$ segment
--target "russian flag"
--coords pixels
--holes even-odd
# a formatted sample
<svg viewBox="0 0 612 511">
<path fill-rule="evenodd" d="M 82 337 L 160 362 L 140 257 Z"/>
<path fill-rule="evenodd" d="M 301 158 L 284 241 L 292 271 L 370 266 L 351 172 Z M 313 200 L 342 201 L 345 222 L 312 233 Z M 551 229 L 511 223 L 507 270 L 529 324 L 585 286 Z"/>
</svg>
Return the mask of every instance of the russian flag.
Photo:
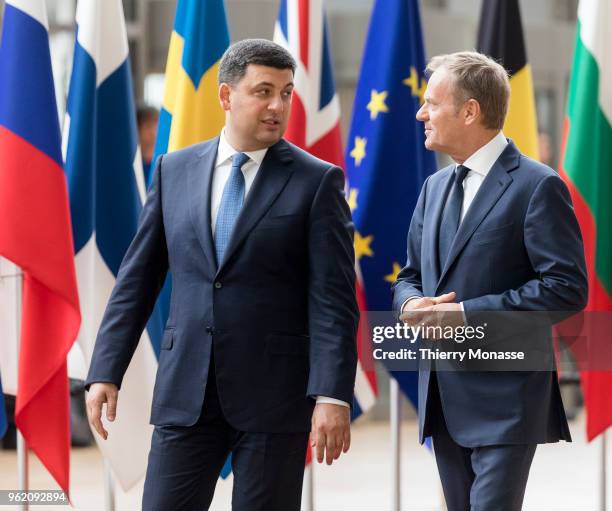
<svg viewBox="0 0 612 511">
<path fill-rule="evenodd" d="M 138 218 L 145 198 L 146 188 L 138 142 L 127 36 L 121 0 L 83 0 L 77 4 L 77 33 L 64 129 L 65 166 L 68 180 L 73 228 L 75 261 L 84 320 L 77 340 L 85 359 L 85 366 L 89 367 L 97 332 L 123 257 L 137 230 Z M 109 427 L 109 438 L 105 441 L 94 435 L 103 454 L 108 461 L 121 487 L 126 491 L 136 484 L 145 474 L 152 430 L 149 419 L 159 348 L 163 327 L 160 312 L 155 309 L 129 366 L 119 396 L 119 412 L 116 419 Z"/>
<path fill-rule="evenodd" d="M 72 251 L 72 238 L 66 179 L 62 166 L 60 133 L 51 68 L 47 19 L 44 0 L 6 0 L 0 51 L 0 195 L 0 254 L 21 267 L 24 273 L 21 329 L 16 410 L 16 424 L 30 447 L 66 493 L 69 489 L 69 456 L 70 442 L 69 397 L 66 357 L 77 335 L 80 323 L 79 304 Z"/>
</svg>

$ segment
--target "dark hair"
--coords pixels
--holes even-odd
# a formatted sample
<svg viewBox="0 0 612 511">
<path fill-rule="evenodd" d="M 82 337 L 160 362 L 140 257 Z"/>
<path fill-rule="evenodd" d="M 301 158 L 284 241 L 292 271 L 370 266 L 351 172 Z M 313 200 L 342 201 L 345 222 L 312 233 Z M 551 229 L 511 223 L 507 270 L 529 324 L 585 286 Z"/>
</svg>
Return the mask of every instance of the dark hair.
<svg viewBox="0 0 612 511">
<path fill-rule="evenodd" d="M 291 69 L 292 73 L 295 73 L 296 63 L 291 54 L 283 47 L 271 41 L 264 39 L 245 39 L 235 43 L 228 48 L 223 55 L 220 62 L 218 76 L 218 84 L 226 83 L 232 86 L 236 85 L 244 76 L 248 65 L 259 65 L 271 67 L 278 69 Z"/>
<path fill-rule="evenodd" d="M 137 125 L 140 127 L 144 122 L 151 121 L 157 121 L 159 115 L 159 111 L 154 107 L 149 105 L 143 104 L 138 104 L 136 113 L 137 115 Z"/>
</svg>

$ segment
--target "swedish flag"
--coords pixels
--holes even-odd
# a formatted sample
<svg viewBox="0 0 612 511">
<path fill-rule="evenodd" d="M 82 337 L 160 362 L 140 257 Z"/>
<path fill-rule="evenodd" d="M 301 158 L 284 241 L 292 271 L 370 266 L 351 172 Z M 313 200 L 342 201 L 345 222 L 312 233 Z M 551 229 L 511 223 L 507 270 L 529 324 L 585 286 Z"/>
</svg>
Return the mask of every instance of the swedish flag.
<svg viewBox="0 0 612 511">
<path fill-rule="evenodd" d="M 426 86 L 424 75 L 425 63 L 418 0 L 376 0 L 372 15 L 354 103 L 352 124 L 347 144 L 346 165 L 349 184 L 349 202 L 356 227 L 355 250 L 362 272 L 368 308 L 373 311 L 391 310 L 391 287 L 406 259 L 406 236 L 413 211 L 422 185 L 426 177 L 436 170 L 435 155 L 424 148 L 424 127 L 414 118 L 422 102 Z M 402 389 L 416 406 L 416 372 L 395 374 Z"/>
<path fill-rule="evenodd" d="M 223 0 L 178 0 L 173 32 L 171 36 L 165 77 L 165 88 L 158 128 L 154 161 L 161 154 L 183 148 L 218 135 L 224 123 L 224 114 L 217 97 L 217 75 L 220 58 L 229 45 L 229 32 Z"/>
</svg>

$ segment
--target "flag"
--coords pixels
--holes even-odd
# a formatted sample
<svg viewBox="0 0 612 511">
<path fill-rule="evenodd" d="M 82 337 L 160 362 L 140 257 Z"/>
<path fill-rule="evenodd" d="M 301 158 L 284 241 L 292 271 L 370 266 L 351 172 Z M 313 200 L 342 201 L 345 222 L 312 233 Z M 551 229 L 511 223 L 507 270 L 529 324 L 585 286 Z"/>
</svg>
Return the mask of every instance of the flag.
<svg viewBox="0 0 612 511">
<path fill-rule="evenodd" d="M 503 130 L 505 135 L 513 140 L 521 152 L 534 159 L 539 159 L 537 122 L 534 97 L 531 68 L 528 64 L 518 0 L 483 0 L 478 33 L 477 50 L 491 57 L 502 64 L 510 75 L 511 92 L 509 109 Z"/>
<path fill-rule="evenodd" d="M 6 258 L 0 257 L 0 374 L 2 378 L 3 392 L 8 395 L 16 396 L 17 392 L 19 339 L 16 297 L 18 286 L 21 286 L 20 269 Z"/>
<path fill-rule="evenodd" d="M 295 85 L 289 122 L 285 137 L 286 139 L 319 158 L 345 169 L 345 164 L 342 147 L 340 125 L 340 108 L 333 75 L 328 26 L 322 0 L 281 0 L 278 19 L 275 25 L 274 41 L 288 50 L 296 60 L 297 66 L 294 79 Z M 364 318 L 359 325 L 358 362 L 353 409 L 353 419 L 370 409 L 377 398 L 377 384 L 370 346 L 367 323 Z M 358 302 L 361 310 L 366 310 L 360 277 L 356 284 Z"/>
<path fill-rule="evenodd" d="M 208 0 L 204 2 L 197 0 L 178 0 L 173 30 L 171 36 L 166 67 L 164 97 L 160 113 L 153 162 L 161 155 L 218 136 L 225 122 L 224 113 L 219 103 L 217 79 L 219 62 L 224 52 L 229 45 L 229 33 L 223 0 Z M 165 322 L 169 314 L 171 287 L 171 279 L 169 275 L 158 300 Z M 148 185 L 152 180 L 152 175 L 148 175 Z"/>
<path fill-rule="evenodd" d="M 225 123 L 225 115 L 219 103 L 217 78 L 220 59 L 229 45 L 229 32 L 223 0 L 178 0 L 173 30 L 171 37 L 166 68 L 164 97 L 160 114 L 153 162 L 160 155 L 218 136 Z M 168 318 L 171 287 L 171 279 L 168 277 L 158 300 L 163 312 L 164 321 Z M 225 464 L 221 472 L 223 479 L 231 473 L 231 457 Z M 148 183 L 152 181 L 152 176 L 148 176 Z"/>
<path fill-rule="evenodd" d="M 5 435 L 8 425 L 5 405 L 1 377 L 0 378 L 0 439 Z"/>
<path fill-rule="evenodd" d="M 173 32 L 171 36 L 165 76 L 164 98 L 160 114 L 154 160 L 161 154 L 174 151 L 219 135 L 225 121 L 224 113 L 219 103 L 217 79 L 220 58 L 229 45 L 229 33 L 223 0 L 208 0 L 204 2 L 197 0 L 178 0 Z"/>
<path fill-rule="evenodd" d="M 16 424 L 29 446 L 65 492 L 69 492 L 69 461 L 70 441 L 69 396 L 66 357 L 77 335 L 80 323 L 79 303 L 72 250 L 72 239 L 66 179 L 62 165 L 60 133 L 50 58 L 47 15 L 44 0 L 8 0 L 5 5 L 0 53 L 0 195 L 0 254 L 21 267 L 24 273 L 21 329 L 16 407 Z"/>
<path fill-rule="evenodd" d="M 121 0 L 80 0 L 76 14 L 77 32 L 64 128 L 64 154 L 73 223 L 74 255 L 84 320 L 77 340 L 85 358 L 85 365 L 89 367 L 98 329 L 125 253 L 136 232 L 146 188 L 138 142 L 127 36 Z M 130 364 L 119 395 L 119 412 L 111 427 L 106 441 L 93 434 L 123 490 L 128 490 L 144 476 L 152 429 L 149 418 L 157 361 L 163 328 L 160 312 L 155 309 Z"/>
<path fill-rule="evenodd" d="M 612 35 L 609 29 L 612 25 L 612 5 L 606 0 L 579 0 L 577 30 L 566 114 L 564 121 L 563 140 L 559 172 L 569 188 L 584 240 L 589 282 L 589 299 L 586 311 L 612 311 L 612 204 L 610 200 L 612 192 Z M 581 374 L 587 420 L 587 436 L 590 441 L 612 424 L 612 407 L 609 400 L 609 394 L 612 389 L 612 372 L 593 372 Z"/>
<path fill-rule="evenodd" d="M 435 155 L 424 148 L 424 127 L 414 118 L 422 103 L 426 84 L 424 76 L 425 63 L 418 0 L 377 0 L 374 5 L 354 101 L 353 116 L 347 144 L 346 159 L 349 188 L 349 199 L 356 228 L 355 241 L 356 258 L 360 264 L 368 306 L 371 311 L 387 311 L 391 309 L 391 287 L 406 260 L 406 236 L 421 187 L 427 176 L 436 170 Z M 392 375 L 397 379 L 401 389 L 416 408 L 417 405 L 417 372 L 396 372 Z"/>
</svg>

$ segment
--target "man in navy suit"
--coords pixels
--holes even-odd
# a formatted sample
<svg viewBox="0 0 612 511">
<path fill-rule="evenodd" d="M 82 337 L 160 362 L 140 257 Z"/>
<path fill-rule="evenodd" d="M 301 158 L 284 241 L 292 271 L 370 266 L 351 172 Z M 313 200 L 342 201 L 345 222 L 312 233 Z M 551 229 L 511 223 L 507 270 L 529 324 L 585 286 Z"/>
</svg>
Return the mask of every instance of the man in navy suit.
<svg viewBox="0 0 612 511">
<path fill-rule="evenodd" d="M 232 45 L 221 59 L 219 73 L 219 99 L 226 114 L 225 126 L 219 137 L 159 158 L 136 236 L 125 256 L 99 332 L 87 381 L 89 420 L 103 438 L 107 436 L 100 419 L 104 402 L 109 420 L 114 420 L 121 381 L 168 271 L 172 272 L 172 296 L 169 317 L 163 337 L 154 392 L 151 421 L 155 425 L 143 497 L 143 510 L 205 510 L 210 506 L 219 472 L 230 452 L 234 477 L 232 509 L 246 511 L 299 511 L 308 434 L 311 429 L 317 459 L 332 464 L 350 445 L 350 412 L 357 362 L 355 339 L 359 314 L 355 298 L 355 278 L 351 215 L 343 194 L 344 180 L 342 169 L 317 159 L 282 139 L 291 107 L 295 61 L 285 49 L 267 40 L 245 40 Z"/>
<path fill-rule="evenodd" d="M 584 308 L 587 298 L 587 283 L 582 241 L 569 194 L 563 182 L 553 170 L 522 155 L 501 131 L 507 113 L 510 87 L 506 71 L 490 58 L 472 51 L 434 57 L 428 65 L 429 80 L 423 104 L 416 117 L 425 124 L 426 148 L 447 154 L 456 162 L 429 177 L 424 184 L 408 232 L 407 262 L 394 285 L 394 308 L 401 312 L 400 318 L 409 323 L 449 327 L 473 325 L 482 314 L 523 311 L 554 311 L 562 318 Z M 448 510 L 453 511 L 515 511 L 521 508 L 529 471 L 537 444 L 571 440 L 555 371 L 436 371 L 436 363 L 424 361 L 419 368 L 419 441 L 431 435 Z M 550 345 L 550 329 L 539 326 L 536 333 L 522 332 L 522 342 L 529 335 L 535 343 Z M 505 340 L 505 349 L 512 348 L 512 338 Z"/>
</svg>

